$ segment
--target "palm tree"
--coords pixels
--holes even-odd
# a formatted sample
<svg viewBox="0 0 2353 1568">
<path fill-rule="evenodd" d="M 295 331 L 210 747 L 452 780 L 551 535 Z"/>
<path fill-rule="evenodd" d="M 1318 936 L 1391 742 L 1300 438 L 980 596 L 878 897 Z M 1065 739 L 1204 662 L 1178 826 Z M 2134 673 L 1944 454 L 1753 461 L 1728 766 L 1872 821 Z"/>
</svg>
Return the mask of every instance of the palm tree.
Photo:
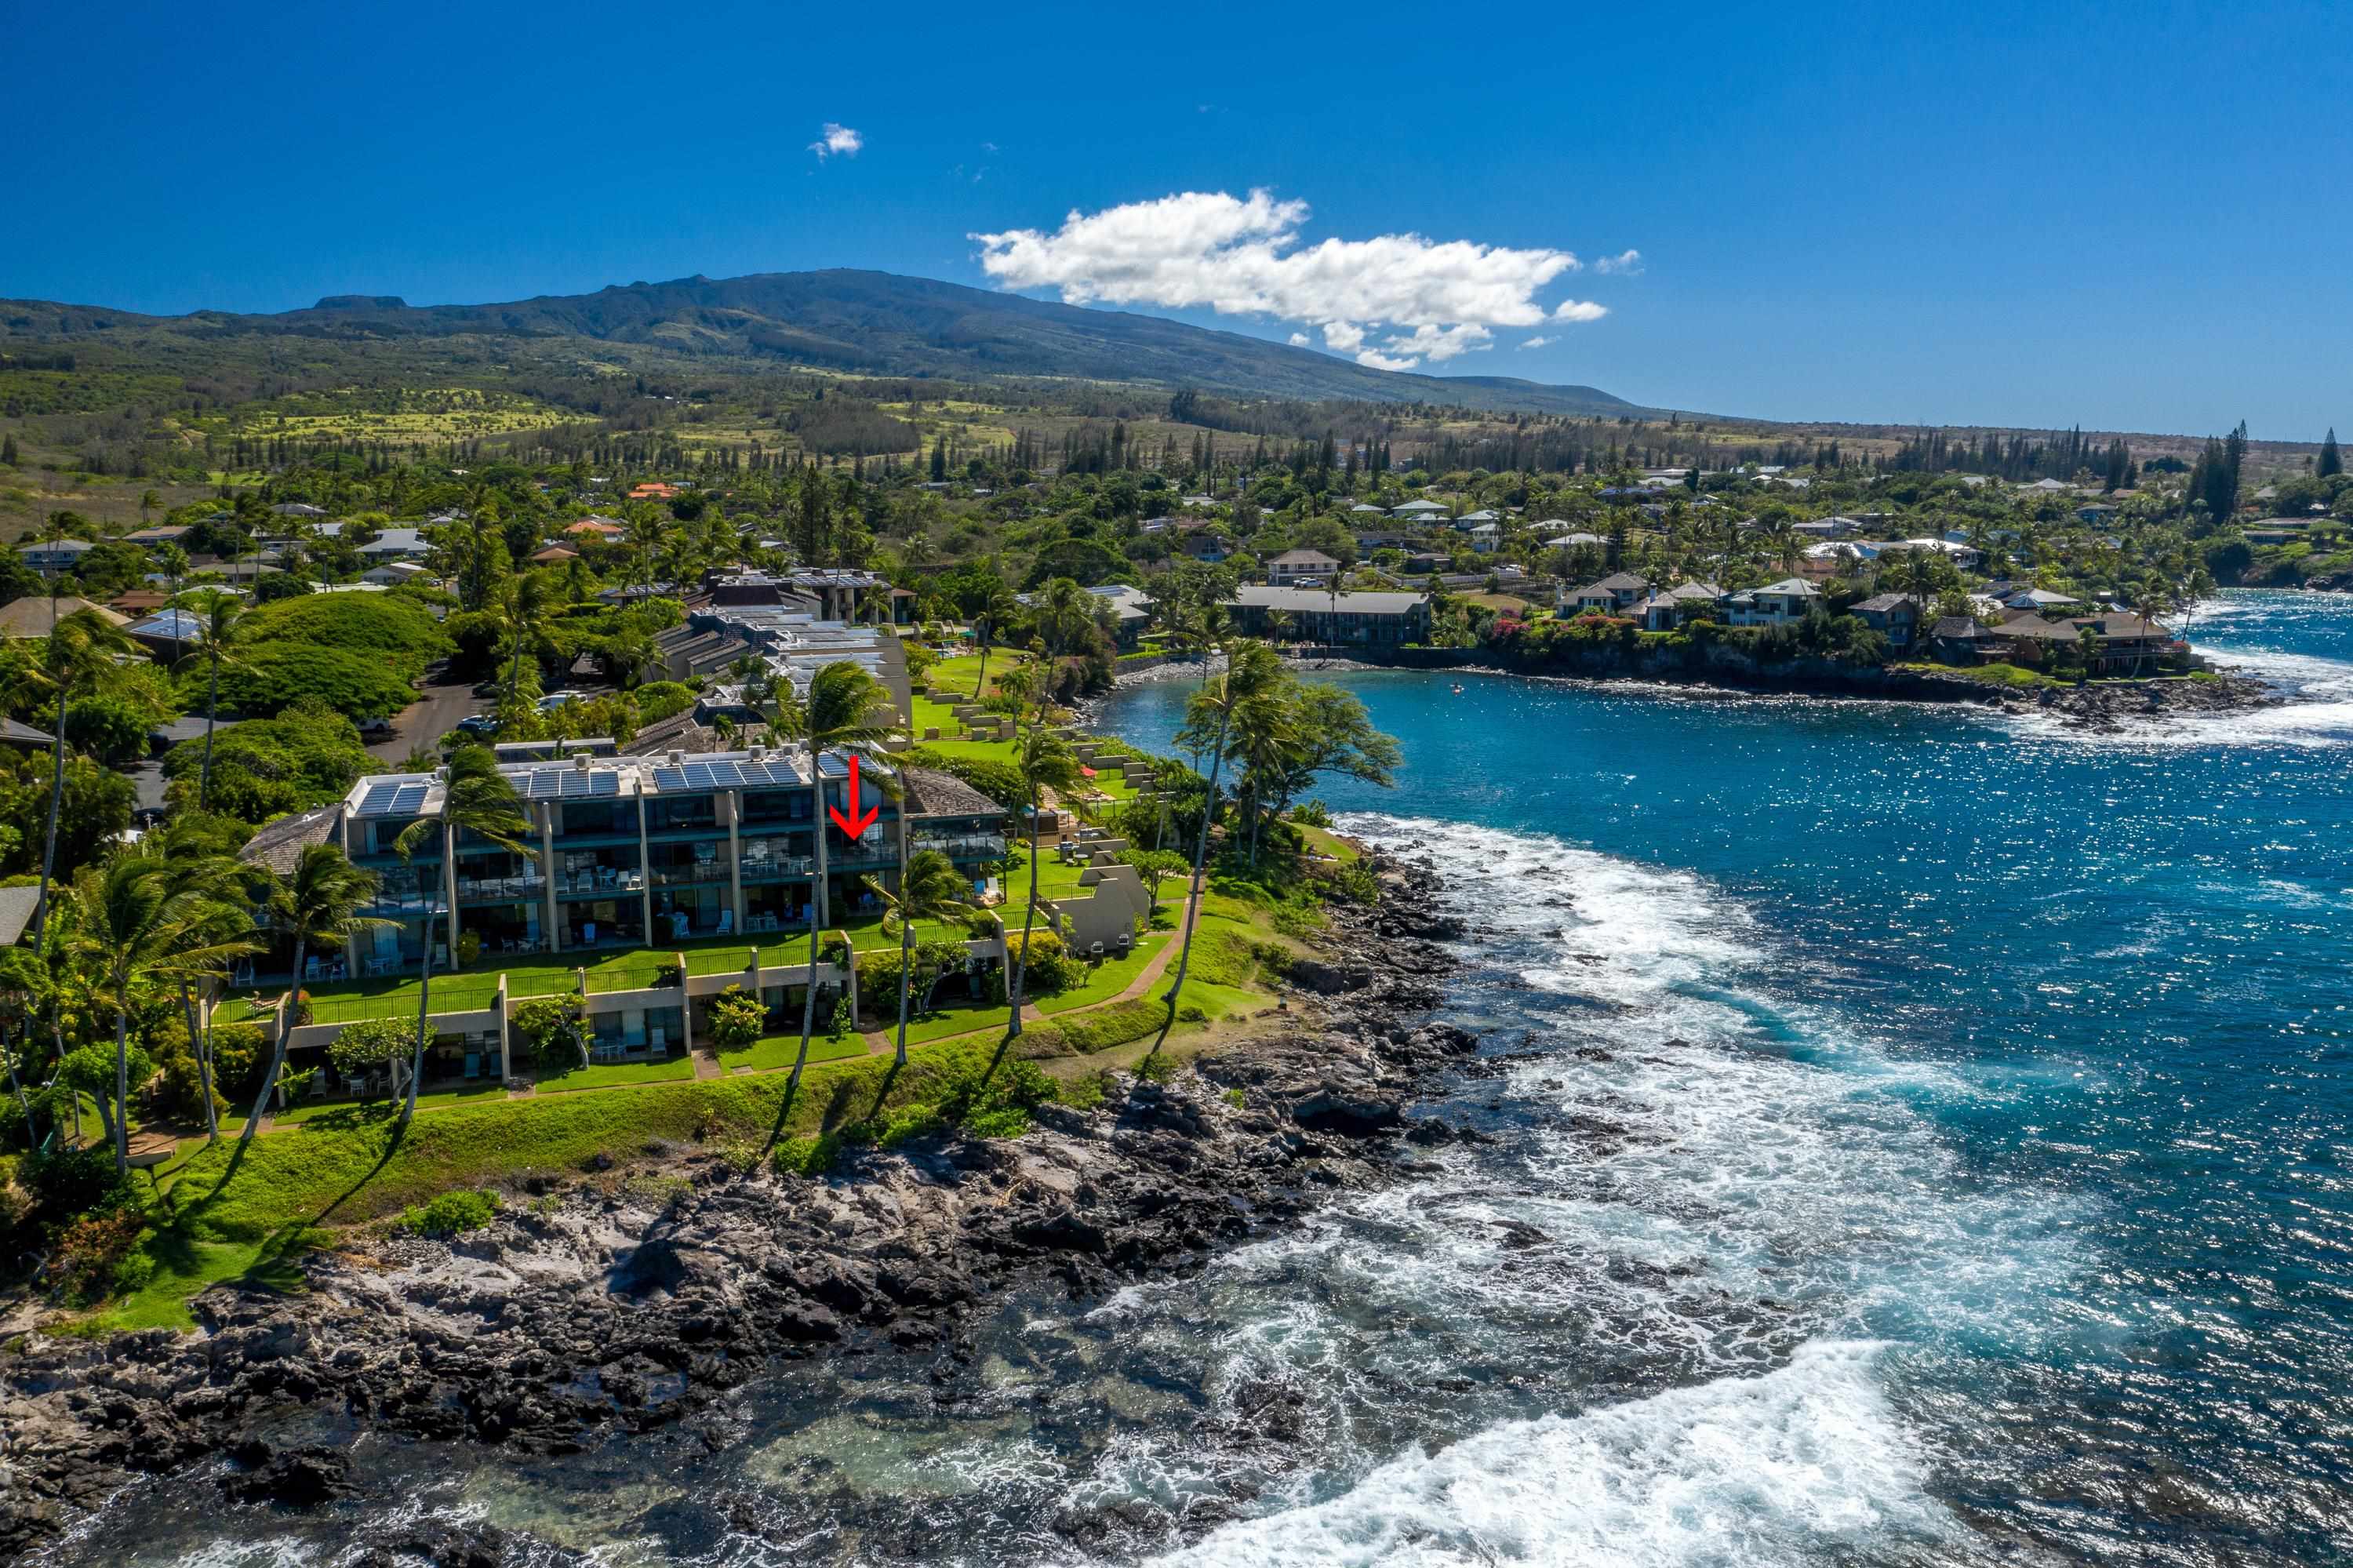
<svg viewBox="0 0 2353 1568">
<path fill-rule="evenodd" d="M 139 501 L 140 517 L 142 529 L 146 526 L 148 518 L 152 511 L 161 506 L 162 503 L 159 492 L 151 488 L 142 491 Z"/>
<path fill-rule="evenodd" d="M 845 661 L 823 665 L 812 678 L 806 701 L 797 697 L 787 684 L 781 685 L 768 723 L 776 733 L 803 744 L 811 783 L 814 877 L 810 904 L 809 947 L 810 981 L 805 989 L 804 1020 L 795 1063 L 787 1081 L 787 1096 L 797 1088 L 814 1032 L 818 946 L 826 912 L 827 837 L 822 758 L 828 752 L 853 751 L 871 757 L 881 756 L 884 742 L 899 726 L 898 708 L 890 690 L 857 663 Z M 849 801 L 853 813 L 860 803 Z"/>
<path fill-rule="evenodd" d="M 22 1022 L 21 1039 L 28 1049 L 37 1016 L 51 989 L 47 969 L 28 951 L 18 947 L 0 951 L 0 1015 L 11 1016 Z M 26 1123 L 27 1149 L 38 1147 L 33 1113 L 18 1073 L 16 1046 L 10 1042 L 5 1023 L 0 1023 L 0 1058 L 6 1061 L 11 1086 Z"/>
<path fill-rule="evenodd" d="M 907 1033 L 916 922 L 926 921 L 968 925 L 981 916 L 981 911 L 966 900 L 966 882 L 945 854 L 936 850 L 919 851 L 902 863 L 896 895 L 871 875 L 862 880 L 889 906 L 883 927 L 887 935 L 895 923 L 902 942 L 895 1064 L 903 1067 L 907 1059 Z"/>
<path fill-rule="evenodd" d="M 1214 683 L 1206 682 L 1188 705 L 1187 720 L 1179 742 L 1189 740 L 1197 755 L 1206 749 L 1211 759 L 1202 821 L 1187 887 L 1187 903 L 1176 977 L 1166 997 L 1173 1019 L 1189 966 L 1189 954 L 1195 935 L 1203 873 L 1210 831 L 1216 812 L 1219 775 L 1228 747 L 1228 736 L 1238 707 L 1270 694 L 1283 677 L 1278 658 L 1261 643 L 1242 641 L 1228 648 L 1228 672 Z M 1209 734 L 1211 716 L 1215 715 L 1214 736 Z"/>
<path fill-rule="evenodd" d="M 375 873 L 353 865 L 337 845 L 322 842 L 305 847 L 290 874 L 272 878 L 266 895 L 266 908 L 279 931 L 294 938 L 290 991 L 263 1082 L 221 1180 L 225 1184 L 242 1160 L 278 1085 L 300 1005 L 304 964 L 311 948 L 344 943 L 362 930 L 389 927 L 392 922 L 357 913 L 373 898 L 378 880 Z"/>
<path fill-rule="evenodd" d="M 200 769 L 198 810 L 206 810 L 216 719 L 218 680 L 222 666 L 241 667 L 234 651 L 242 631 L 243 601 L 237 595 L 216 588 L 205 588 L 195 596 L 198 625 L 195 651 L 187 657 L 192 661 L 202 661 L 208 666 L 206 737 Z"/>
<path fill-rule="evenodd" d="M 438 835 L 445 864 L 454 872 L 460 834 L 469 832 L 511 853 L 527 856 L 533 852 L 521 841 L 529 825 L 511 781 L 497 768 L 495 753 L 485 746 L 461 746 L 449 757 L 439 813 L 412 821 L 396 839 L 395 850 L 406 866 L 418 846 Z M 435 921 L 435 903 L 429 895 L 425 900 L 417 1026 L 408 1082 L 399 1120 L 405 1124 L 414 1114 L 428 1035 L 429 1001 Z"/>
<path fill-rule="evenodd" d="M 34 951 L 41 952 L 50 896 L 64 780 L 67 718 L 70 697 L 78 684 L 99 685 L 115 672 L 114 656 L 132 648 L 127 639 L 91 610 L 87 609 L 53 622 L 39 678 L 55 693 L 52 787 L 47 822 L 40 883 L 32 925 Z"/>
<path fill-rule="evenodd" d="M 1009 1015 L 1008 1039 L 1020 1035 L 1028 952 L 1036 914 L 1039 872 L 1039 817 L 1044 789 L 1061 791 L 1074 789 L 1082 777 L 1078 759 L 1062 736 L 1045 726 L 1047 702 L 1042 672 L 1031 669 L 1022 685 L 1036 685 L 1039 693 L 1038 715 L 1020 742 L 1016 762 L 1024 778 L 1029 812 L 1024 849 L 1029 864 L 1029 887 L 1018 954 L 1007 955 L 1007 987 Z"/>
<path fill-rule="evenodd" d="M 259 945 L 244 938 L 221 939 L 219 909 L 214 902 L 192 892 L 174 892 L 162 861 L 123 855 L 101 869 L 87 866 L 77 879 L 75 893 L 79 916 L 72 938 L 75 953 L 99 979 L 93 1000 L 111 1007 L 115 1016 L 115 1078 L 112 1128 L 118 1173 L 127 1171 L 128 1033 L 132 1003 L 152 986 L 211 972 L 233 956 L 252 952 Z"/>
<path fill-rule="evenodd" d="M 163 874 L 172 894 L 199 898 L 212 908 L 219 940 L 243 939 L 253 927 L 248 906 L 258 874 L 256 867 L 237 862 L 227 844 L 214 842 L 217 835 L 195 822 L 183 819 L 168 828 L 161 839 Z M 211 1073 L 209 1009 L 200 1017 L 194 975 L 182 975 L 179 980 L 180 1000 L 192 1054 L 196 1062 L 209 1144 L 218 1139 Z"/>
<path fill-rule="evenodd" d="M 517 694 L 522 662 L 526 648 L 535 656 L 544 640 L 548 597 L 540 574 L 526 572 L 510 577 L 500 589 L 501 608 L 512 650 L 507 683 L 507 698 L 511 703 Z"/>
<path fill-rule="evenodd" d="M 996 634 L 1010 620 L 1019 614 L 1020 605 L 1010 590 L 998 581 L 986 589 L 973 618 L 979 630 L 981 644 L 981 661 L 973 697 L 974 702 L 979 702 L 986 691 L 986 668 Z"/>
</svg>

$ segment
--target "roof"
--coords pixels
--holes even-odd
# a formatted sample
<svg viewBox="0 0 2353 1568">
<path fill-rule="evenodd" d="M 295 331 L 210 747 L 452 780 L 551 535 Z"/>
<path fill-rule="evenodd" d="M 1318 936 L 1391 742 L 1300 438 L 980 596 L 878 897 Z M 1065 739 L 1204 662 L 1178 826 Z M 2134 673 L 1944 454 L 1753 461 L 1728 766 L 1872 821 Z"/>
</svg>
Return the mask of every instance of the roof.
<svg viewBox="0 0 2353 1568">
<path fill-rule="evenodd" d="M 396 527 L 383 530 L 376 540 L 358 547 L 358 553 L 364 556 L 410 553 L 423 553 L 427 547 L 417 527 Z"/>
<path fill-rule="evenodd" d="M 1322 567 L 1336 567 L 1340 564 L 1336 558 L 1312 548 L 1301 547 L 1286 551 L 1271 558 L 1268 564 L 1271 566 L 1291 565 Z"/>
<path fill-rule="evenodd" d="M 0 888 L 0 947 L 14 946 L 28 925 L 38 901 L 39 888 L 37 884 L 21 886 Z"/>
<path fill-rule="evenodd" d="M 1752 590 L 1756 593 L 1803 597 L 1820 597 L 1820 590 L 1814 585 L 1800 578 L 1791 577 Z"/>
<path fill-rule="evenodd" d="M 340 824 L 343 808 L 339 801 L 307 812 L 288 815 L 263 826 L 238 852 L 239 861 L 259 865 L 282 875 L 291 874 L 306 848 L 327 842 Z"/>
<path fill-rule="evenodd" d="M 1007 809 L 955 776 L 935 769 L 908 765 L 902 770 L 910 793 L 913 816 L 950 816 L 1002 815 Z"/>
<path fill-rule="evenodd" d="M 1931 630 L 1931 637 L 1937 639 L 1961 641 L 1978 641 L 1996 635 L 1992 630 L 1970 617 L 1946 617 L 1936 620 Z"/>
<path fill-rule="evenodd" d="M 563 544 L 551 544 L 530 555 L 529 559 L 535 561 L 550 561 L 578 558 L 580 553 Z"/>
<path fill-rule="evenodd" d="M 1240 588 L 1232 602 L 1241 607 L 1289 612 L 1330 613 L 1336 607 L 1339 612 L 1375 615 L 1408 615 L 1427 604 L 1420 593 L 1346 591 L 1335 595 L 1322 590 L 1262 587 Z"/>
<path fill-rule="evenodd" d="M 1443 512 L 1447 510 L 1444 504 L 1425 500 L 1419 500 L 1403 503 L 1392 510 L 1396 513 L 1415 513 Z"/>
<path fill-rule="evenodd" d="M 1620 572 L 1610 575 L 1576 592 L 1577 596 L 1598 593 L 1615 594 L 1620 593 L 1634 594 L 1648 592 L 1651 585 L 1645 579 L 1630 573 Z"/>
<path fill-rule="evenodd" d="M 1910 606 L 1914 603 L 1909 596 L 1892 593 L 1882 593 L 1854 604 L 1852 608 L 1856 612 L 1891 613 L 1899 609 Z"/>
<path fill-rule="evenodd" d="M 52 601 L 45 595 L 32 595 L 0 607 L 0 636 L 28 638 L 47 637 L 53 629 Z M 92 611 L 108 625 L 118 628 L 128 624 L 128 617 L 83 599 L 69 596 L 54 600 L 56 619 L 63 619 L 84 610 Z"/>
<path fill-rule="evenodd" d="M 1661 597 L 1668 600 L 1691 600 L 1703 599 L 1712 601 L 1722 597 L 1722 590 L 1716 584 L 1704 582 L 1688 582 L 1672 588 Z"/>
<path fill-rule="evenodd" d="M 93 542 L 75 537 L 65 537 L 52 541 L 26 540 L 19 547 L 26 555 L 44 553 L 50 555 L 79 555 L 95 547 Z"/>
<path fill-rule="evenodd" d="M 49 733 L 14 718 L 0 717 L 0 742 L 47 747 L 52 743 L 53 737 Z"/>
<path fill-rule="evenodd" d="M 193 612 L 176 609 L 168 609 L 127 628 L 127 635 L 166 641 L 194 641 L 201 635 L 205 623 L 203 618 Z"/>
</svg>

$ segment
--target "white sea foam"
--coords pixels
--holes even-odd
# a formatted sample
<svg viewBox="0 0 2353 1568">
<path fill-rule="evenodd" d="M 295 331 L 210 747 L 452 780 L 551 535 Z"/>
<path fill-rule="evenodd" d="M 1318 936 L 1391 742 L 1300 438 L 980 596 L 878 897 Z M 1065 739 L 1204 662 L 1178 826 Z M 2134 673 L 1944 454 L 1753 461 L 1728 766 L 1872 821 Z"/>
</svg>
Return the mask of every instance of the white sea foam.
<svg viewBox="0 0 2353 1568">
<path fill-rule="evenodd" d="M 1724 1379 L 1601 1409 L 1499 1424 L 1434 1455 L 1410 1447 L 1330 1500 L 1224 1527 L 1159 1563 L 1263 1568 L 1398 1568 L 1495 1563 L 1613 1565 L 1808 1563 L 1852 1544 L 1908 1536 L 1923 1542 L 1953 1541 L 1955 1527 L 1923 1489 L 1924 1462 L 1876 1384 L 1869 1343 L 1835 1342 L 1807 1345 L 1783 1368 L 1760 1377 Z"/>
</svg>

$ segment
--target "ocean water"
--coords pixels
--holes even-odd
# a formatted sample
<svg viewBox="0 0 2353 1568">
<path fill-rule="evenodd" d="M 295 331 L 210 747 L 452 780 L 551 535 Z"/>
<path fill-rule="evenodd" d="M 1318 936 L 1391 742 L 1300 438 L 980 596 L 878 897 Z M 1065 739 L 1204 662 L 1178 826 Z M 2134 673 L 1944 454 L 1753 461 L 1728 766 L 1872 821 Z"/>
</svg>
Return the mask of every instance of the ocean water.
<svg viewBox="0 0 2353 1568">
<path fill-rule="evenodd" d="M 1407 750 L 1398 789 L 1324 789 L 1352 831 L 1436 862 L 1473 930 L 1447 1010 L 1482 1035 L 1483 1065 L 1435 1109 L 1493 1135 L 1437 1152 L 1434 1171 L 1231 1253 L 1196 1278 L 1077 1303 L 1045 1295 L 1004 1303 L 955 1376 L 893 1356 L 806 1367 L 748 1388 L 718 1422 L 543 1462 L 362 1439 L 368 1499 L 324 1519 L 224 1514 L 197 1486 L 136 1488 L 58 1554 L 58 1563 L 331 1563 L 369 1520 L 416 1511 L 486 1519 L 611 1563 L 1321 1565 L 1586 1564 L 2314 1563 L 2353 1562 L 2353 599 L 2234 592 L 2198 611 L 2199 641 L 2304 697 L 2295 707 L 2105 736 L 1971 710 L 1774 700 L 1386 673 L 1345 677 Z M 1104 727 L 1165 747 L 1189 685 L 1123 693 Z"/>
</svg>

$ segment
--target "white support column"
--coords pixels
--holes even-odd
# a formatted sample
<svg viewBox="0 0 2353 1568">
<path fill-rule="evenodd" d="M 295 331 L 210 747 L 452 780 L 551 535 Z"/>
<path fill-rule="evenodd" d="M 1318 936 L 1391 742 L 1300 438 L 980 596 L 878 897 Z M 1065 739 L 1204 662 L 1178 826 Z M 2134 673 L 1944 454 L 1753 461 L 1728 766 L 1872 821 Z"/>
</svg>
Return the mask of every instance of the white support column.
<svg viewBox="0 0 2353 1568">
<path fill-rule="evenodd" d="M 641 928 L 640 942 L 650 943 L 654 938 L 649 847 L 645 797 L 641 789 L 636 796 L 640 879 Z"/>
<path fill-rule="evenodd" d="M 557 891 L 554 846 L 554 815 L 558 808 L 554 801 L 543 801 L 536 804 L 541 846 L 539 856 L 543 885 L 543 917 L 547 930 L 550 952 L 564 950 Z"/>
<path fill-rule="evenodd" d="M 458 873 L 455 832 L 445 819 L 442 823 L 444 895 L 448 908 L 446 916 L 441 923 L 448 948 L 448 961 L 445 968 L 456 969 L 459 948 L 459 919 L 457 894 Z"/>
<path fill-rule="evenodd" d="M 741 791 L 732 789 L 722 792 L 717 800 L 717 810 L 725 816 L 728 833 L 727 850 L 733 926 L 738 934 L 748 931 L 748 909 L 742 884 L 741 859 Z"/>
</svg>

